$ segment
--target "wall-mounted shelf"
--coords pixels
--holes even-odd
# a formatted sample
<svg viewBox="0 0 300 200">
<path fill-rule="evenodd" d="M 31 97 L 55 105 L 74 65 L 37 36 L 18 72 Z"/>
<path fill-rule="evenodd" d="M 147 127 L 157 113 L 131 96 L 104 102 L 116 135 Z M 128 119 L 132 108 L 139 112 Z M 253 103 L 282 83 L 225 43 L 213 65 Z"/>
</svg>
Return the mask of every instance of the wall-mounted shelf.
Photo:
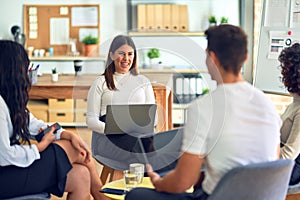
<svg viewBox="0 0 300 200">
<path fill-rule="evenodd" d="M 194 36 L 193 32 L 202 32 L 209 27 L 208 17 L 213 15 L 218 19 L 218 25 L 222 16 L 227 17 L 230 24 L 238 25 L 242 25 L 242 20 L 245 14 L 243 8 L 245 0 L 235 0 L 231 1 L 215 0 L 214 1 L 208 0 L 137 0 L 127 0 L 127 28 L 128 32 L 135 31 L 142 31 L 141 35 L 146 30 L 168 30 L 186 34 L 190 36 Z M 192 31 L 192 35 L 188 33 Z M 203 37 L 203 33 L 199 35 Z M 168 8 L 169 5 L 172 8 Z M 183 25 L 185 29 L 182 29 Z"/>
<path fill-rule="evenodd" d="M 150 74 L 169 74 L 184 73 L 193 74 L 204 73 L 208 73 L 208 71 L 206 70 L 187 69 L 174 69 L 176 68 L 170 69 L 166 69 L 167 68 L 163 69 L 139 69 L 139 72 L 143 74 L 145 73 Z"/>
<path fill-rule="evenodd" d="M 29 59 L 32 61 L 52 61 L 67 62 L 76 60 L 89 61 L 101 61 L 105 62 L 106 61 L 106 57 L 104 56 L 94 57 L 76 56 L 51 56 L 39 57 L 35 57 L 31 56 Z"/>
<path fill-rule="evenodd" d="M 178 32 L 166 31 L 162 31 L 150 32 L 147 31 L 143 32 L 129 32 L 128 34 L 131 36 L 204 36 L 204 32 Z"/>
</svg>

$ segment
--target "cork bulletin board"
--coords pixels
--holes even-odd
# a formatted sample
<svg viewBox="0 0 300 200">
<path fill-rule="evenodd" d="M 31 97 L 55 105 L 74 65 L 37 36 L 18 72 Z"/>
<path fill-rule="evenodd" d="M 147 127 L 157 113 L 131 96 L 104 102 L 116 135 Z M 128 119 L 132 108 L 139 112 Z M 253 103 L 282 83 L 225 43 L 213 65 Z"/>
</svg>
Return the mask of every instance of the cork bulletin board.
<svg viewBox="0 0 300 200">
<path fill-rule="evenodd" d="M 82 54 L 83 46 L 81 42 L 83 37 L 90 34 L 99 38 L 100 38 L 100 4 L 73 4 L 69 5 L 24 5 L 23 9 L 24 19 L 24 32 L 26 36 L 26 47 L 32 46 L 36 49 L 44 49 L 46 50 L 52 47 L 55 55 L 67 55 L 70 50 L 72 40 L 76 45 L 76 50 Z"/>
</svg>

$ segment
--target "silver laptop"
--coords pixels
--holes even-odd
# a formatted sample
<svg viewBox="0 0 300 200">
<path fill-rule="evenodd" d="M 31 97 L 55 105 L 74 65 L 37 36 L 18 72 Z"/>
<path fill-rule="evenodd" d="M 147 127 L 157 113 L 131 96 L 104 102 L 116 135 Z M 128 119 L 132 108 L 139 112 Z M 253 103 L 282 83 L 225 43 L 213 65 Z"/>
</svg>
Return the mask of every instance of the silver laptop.
<svg viewBox="0 0 300 200">
<path fill-rule="evenodd" d="M 154 132 L 154 125 L 157 107 L 157 104 L 132 104 L 128 105 L 107 105 L 106 119 L 104 133 L 107 134 L 146 134 Z"/>
</svg>

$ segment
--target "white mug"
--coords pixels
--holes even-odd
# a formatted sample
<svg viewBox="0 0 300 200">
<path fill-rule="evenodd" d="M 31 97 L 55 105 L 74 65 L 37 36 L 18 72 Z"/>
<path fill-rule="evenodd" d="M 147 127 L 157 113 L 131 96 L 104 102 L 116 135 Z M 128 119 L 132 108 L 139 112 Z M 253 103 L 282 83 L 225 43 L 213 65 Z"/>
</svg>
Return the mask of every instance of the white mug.
<svg viewBox="0 0 300 200">
<path fill-rule="evenodd" d="M 45 50 L 44 49 L 40 49 L 39 52 L 39 56 L 42 57 L 44 56 L 45 52 Z"/>
<path fill-rule="evenodd" d="M 33 52 L 34 57 L 38 57 L 39 55 L 39 49 L 35 49 Z"/>
</svg>

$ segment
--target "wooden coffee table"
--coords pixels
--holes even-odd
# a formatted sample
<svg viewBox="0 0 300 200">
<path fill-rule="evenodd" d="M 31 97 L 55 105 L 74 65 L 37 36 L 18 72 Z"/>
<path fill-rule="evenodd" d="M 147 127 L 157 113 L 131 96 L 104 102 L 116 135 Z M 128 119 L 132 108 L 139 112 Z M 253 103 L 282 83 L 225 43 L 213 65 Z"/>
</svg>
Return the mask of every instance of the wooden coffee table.
<svg viewBox="0 0 300 200">
<path fill-rule="evenodd" d="M 125 189 L 125 183 L 123 179 L 118 180 L 114 181 L 108 183 L 103 186 L 103 188 L 110 188 L 121 189 Z M 143 180 L 143 182 L 136 187 L 140 187 L 149 188 L 154 188 L 154 187 L 151 182 L 149 177 L 144 177 Z M 113 200 L 124 200 L 125 196 L 126 195 L 117 195 L 109 194 L 105 193 L 105 195 Z"/>
<path fill-rule="evenodd" d="M 108 183 L 103 186 L 103 188 L 108 188 L 121 189 L 125 189 L 125 183 L 123 179 L 118 180 L 114 181 Z M 144 177 L 143 180 L 143 182 L 136 187 L 150 188 L 154 188 L 154 187 L 149 177 Z M 125 199 L 125 195 L 119 195 L 109 194 L 105 193 L 105 195 L 113 200 L 123 200 Z M 193 187 L 189 189 L 188 188 L 187 192 L 193 192 Z"/>
</svg>

